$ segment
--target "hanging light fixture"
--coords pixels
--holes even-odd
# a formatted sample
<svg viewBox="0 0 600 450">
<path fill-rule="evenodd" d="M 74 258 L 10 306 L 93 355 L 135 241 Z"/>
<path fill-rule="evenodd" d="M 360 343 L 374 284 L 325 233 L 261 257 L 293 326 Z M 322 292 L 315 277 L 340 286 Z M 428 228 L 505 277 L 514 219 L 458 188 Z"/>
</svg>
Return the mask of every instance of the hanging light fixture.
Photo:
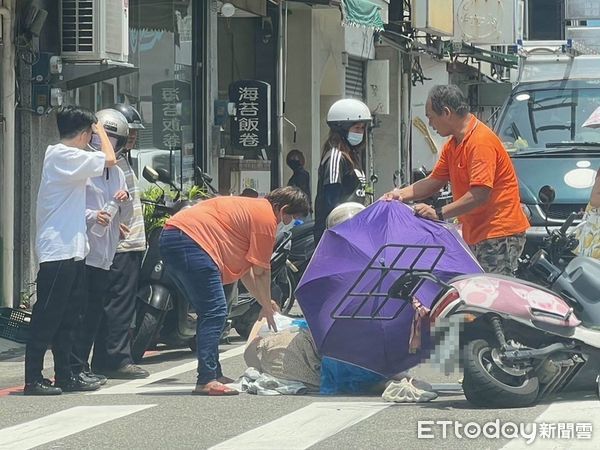
<svg viewBox="0 0 600 450">
<path fill-rule="evenodd" d="M 231 3 L 227 2 L 217 2 L 218 8 L 219 13 L 224 17 L 231 17 L 235 14 L 236 10 L 235 6 Z"/>
</svg>

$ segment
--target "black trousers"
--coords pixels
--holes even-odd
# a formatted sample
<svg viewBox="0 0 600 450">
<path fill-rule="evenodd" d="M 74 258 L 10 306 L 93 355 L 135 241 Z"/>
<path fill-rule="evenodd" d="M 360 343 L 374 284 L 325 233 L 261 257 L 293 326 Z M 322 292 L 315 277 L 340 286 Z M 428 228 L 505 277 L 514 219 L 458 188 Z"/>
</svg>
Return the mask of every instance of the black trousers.
<svg viewBox="0 0 600 450">
<path fill-rule="evenodd" d="M 71 369 L 74 374 L 80 373 L 88 368 L 88 362 L 92 347 L 102 319 L 103 313 L 103 302 L 108 290 L 108 285 L 109 271 L 89 266 L 86 266 L 87 300 L 81 303 L 79 318 L 77 326 L 75 330 L 75 338 L 71 355 Z"/>
<path fill-rule="evenodd" d="M 130 330 L 136 307 L 136 299 L 141 261 L 144 252 L 136 251 L 116 253 L 108 278 L 108 291 L 104 301 L 104 308 L 102 321 L 95 340 L 92 366 L 95 372 L 102 373 L 102 369 L 115 370 L 126 364 L 132 364 L 131 351 L 131 339 Z"/>
<path fill-rule="evenodd" d="M 70 363 L 70 357 L 81 303 L 85 298 L 85 262 L 70 259 L 41 263 L 37 278 L 37 300 L 33 307 L 29 333 L 29 340 L 26 346 L 25 363 L 25 383 L 31 383 L 42 380 L 42 374 L 44 358 L 47 349 L 51 344 L 54 360 L 55 380 L 66 380 L 71 376 Z"/>
</svg>

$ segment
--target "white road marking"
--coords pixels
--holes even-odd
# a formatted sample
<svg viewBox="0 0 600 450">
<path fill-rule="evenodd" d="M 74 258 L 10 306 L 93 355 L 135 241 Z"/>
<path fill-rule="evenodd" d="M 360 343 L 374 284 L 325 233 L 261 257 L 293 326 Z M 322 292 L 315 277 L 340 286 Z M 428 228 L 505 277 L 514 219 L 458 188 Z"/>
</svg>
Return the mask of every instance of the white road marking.
<svg viewBox="0 0 600 450">
<path fill-rule="evenodd" d="M 520 449 L 525 448 L 534 450 L 539 449 L 547 450 L 571 448 L 576 449 L 597 449 L 600 435 L 600 403 L 594 398 L 589 400 L 583 399 L 576 401 L 557 401 L 553 403 L 539 416 L 535 420 L 537 427 L 535 441 L 528 445 L 524 439 L 513 439 L 502 449 Z M 589 438 L 584 439 L 588 434 L 582 424 L 591 424 L 592 430 Z M 546 429 L 547 435 L 543 435 L 542 427 Z"/>
<path fill-rule="evenodd" d="M 327 438 L 370 417 L 391 405 L 381 402 L 316 402 L 294 412 L 214 446 L 210 450 L 236 450 L 242 448 L 246 450 L 290 449 L 306 449 Z"/>
<path fill-rule="evenodd" d="M 87 395 L 103 395 L 126 394 L 171 392 L 175 391 L 190 392 L 196 385 L 158 386 L 149 386 L 152 384 L 164 379 L 173 377 L 182 373 L 197 370 L 197 359 L 154 374 L 151 374 L 149 378 L 132 380 L 121 384 L 109 387 L 105 387 L 97 391 L 92 392 Z M 243 354 L 245 350 L 245 346 L 241 345 L 237 347 L 226 351 L 220 355 L 219 359 L 222 361 Z"/>
<path fill-rule="evenodd" d="M 74 434 L 113 420 L 138 412 L 157 405 L 113 405 L 109 406 L 83 406 L 75 407 L 44 417 L 0 430 L 0 449 L 23 450 L 33 448 Z"/>
</svg>

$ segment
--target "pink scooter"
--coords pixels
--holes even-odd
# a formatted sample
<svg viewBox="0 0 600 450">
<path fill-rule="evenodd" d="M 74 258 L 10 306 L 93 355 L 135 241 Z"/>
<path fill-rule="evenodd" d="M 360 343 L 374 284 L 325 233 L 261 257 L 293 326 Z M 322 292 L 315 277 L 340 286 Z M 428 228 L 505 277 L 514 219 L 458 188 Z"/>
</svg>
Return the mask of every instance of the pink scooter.
<svg viewBox="0 0 600 450">
<path fill-rule="evenodd" d="M 581 314 L 588 317 L 600 314 L 600 262 L 584 258 L 587 271 L 581 270 L 581 258 L 575 258 L 557 280 L 558 286 L 569 286 L 568 293 L 563 297 L 550 290 L 526 281 L 498 275 L 484 274 L 460 276 L 446 284 L 429 272 L 410 272 L 399 278 L 389 290 L 390 297 L 411 298 L 411 289 L 423 278 L 435 282 L 444 288 L 429 312 L 432 336 L 437 337 L 438 344 L 432 353 L 432 360 L 437 361 L 449 372 L 459 359 L 464 371 L 463 389 L 466 397 L 474 405 L 499 408 L 528 406 L 551 394 L 566 391 L 586 391 L 598 393 L 598 375 L 600 371 L 600 322 L 583 324 L 578 317 L 579 311 L 594 309 L 596 314 Z M 594 298 L 574 297 L 577 292 L 593 293 Z M 572 267 L 579 272 L 573 277 Z"/>
</svg>

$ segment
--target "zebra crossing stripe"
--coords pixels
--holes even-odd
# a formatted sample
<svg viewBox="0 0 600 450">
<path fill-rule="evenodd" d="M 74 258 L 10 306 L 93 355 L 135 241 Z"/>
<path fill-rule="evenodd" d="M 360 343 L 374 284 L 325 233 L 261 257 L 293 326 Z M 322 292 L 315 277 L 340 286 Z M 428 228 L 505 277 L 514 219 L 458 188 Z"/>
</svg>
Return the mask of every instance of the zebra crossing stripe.
<svg viewBox="0 0 600 450">
<path fill-rule="evenodd" d="M 306 449 L 325 439 L 374 415 L 391 405 L 380 402 L 316 402 L 294 412 L 214 446 L 209 450 L 237 450 L 242 448 L 246 450 L 293 449 Z"/>
<path fill-rule="evenodd" d="M 0 449 L 16 449 L 23 450 L 32 448 L 61 439 L 107 422 L 156 406 L 151 404 L 149 405 L 121 405 L 99 406 L 82 406 L 70 408 L 44 417 L 0 430 Z"/>
</svg>

